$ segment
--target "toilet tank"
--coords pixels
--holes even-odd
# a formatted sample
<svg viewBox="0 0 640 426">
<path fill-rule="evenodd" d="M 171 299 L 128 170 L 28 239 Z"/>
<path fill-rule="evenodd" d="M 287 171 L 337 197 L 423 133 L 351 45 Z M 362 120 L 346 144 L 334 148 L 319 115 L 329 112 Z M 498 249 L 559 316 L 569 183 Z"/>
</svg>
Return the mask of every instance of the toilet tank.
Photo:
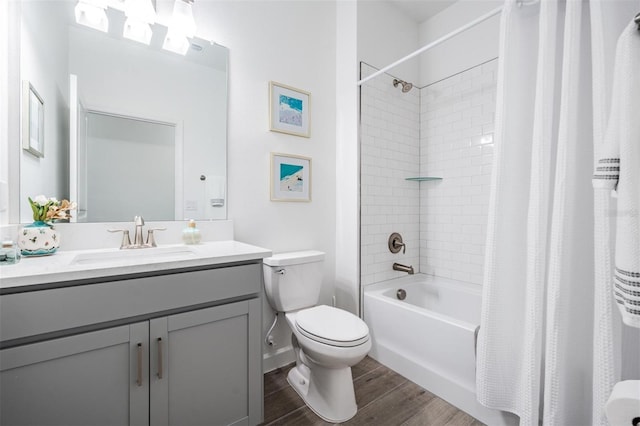
<svg viewBox="0 0 640 426">
<path fill-rule="evenodd" d="M 271 257 L 263 259 L 265 290 L 270 305 L 278 312 L 288 312 L 317 305 L 322 282 L 324 253 L 312 250 L 277 254 Z"/>
</svg>

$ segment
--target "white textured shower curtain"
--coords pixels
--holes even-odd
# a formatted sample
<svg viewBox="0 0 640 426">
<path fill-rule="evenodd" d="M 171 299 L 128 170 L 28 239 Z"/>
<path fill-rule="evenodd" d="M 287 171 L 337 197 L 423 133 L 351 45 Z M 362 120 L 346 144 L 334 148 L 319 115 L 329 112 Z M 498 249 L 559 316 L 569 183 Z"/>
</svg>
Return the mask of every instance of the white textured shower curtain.
<svg viewBox="0 0 640 426">
<path fill-rule="evenodd" d="M 496 117 L 494 167 L 488 226 L 482 315 L 477 354 L 477 399 L 486 406 L 518 414 L 522 425 L 585 425 L 603 423 L 601 394 L 607 396 L 615 373 L 613 347 L 601 353 L 594 351 L 594 296 L 596 285 L 594 269 L 594 200 L 591 184 L 594 155 L 608 111 L 607 83 L 593 79 L 609 78 L 612 58 L 607 49 L 615 49 L 616 37 L 633 17 L 627 9 L 636 2 L 597 0 L 541 0 L 538 4 L 519 6 L 517 0 L 507 0 L 502 13 Z M 595 332 L 595 342 L 613 345 L 612 316 L 603 315 L 595 321 L 602 330 Z M 610 300 L 600 296 L 595 302 L 595 311 L 610 312 Z M 629 13 L 623 20 L 606 19 L 610 9 L 616 9 L 614 14 Z"/>
</svg>

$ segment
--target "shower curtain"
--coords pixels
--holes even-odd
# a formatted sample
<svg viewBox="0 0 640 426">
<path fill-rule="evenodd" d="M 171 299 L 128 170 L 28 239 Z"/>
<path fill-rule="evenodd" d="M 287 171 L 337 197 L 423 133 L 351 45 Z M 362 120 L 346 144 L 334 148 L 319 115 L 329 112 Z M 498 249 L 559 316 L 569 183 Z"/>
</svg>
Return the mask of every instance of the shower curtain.
<svg viewBox="0 0 640 426">
<path fill-rule="evenodd" d="M 477 356 L 477 398 L 483 405 L 517 414 L 522 425 L 572 425 L 605 424 L 603 405 L 619 374 L 616 362 L 615 332 L 619 319 L 613 316 L 611 295 L 602 290 L 607 279 L 609 254 L 601 246 L 594 263 L 594 238 L 607 242 L 607 225 L 601 216 L 604 200 L 594 199 L 591 183 L 595 150 L 599 148 L 608 114 L 611 70 L 617 37 L 637 11 L 638 1 L 576 0 L 557 1 L 543 0 L 536 4 L 523 5 L 517 0 L 507 0 L 502 11 L 496 118 L 494 166 L 487 238 L 482 314 Z"/>
</svg>

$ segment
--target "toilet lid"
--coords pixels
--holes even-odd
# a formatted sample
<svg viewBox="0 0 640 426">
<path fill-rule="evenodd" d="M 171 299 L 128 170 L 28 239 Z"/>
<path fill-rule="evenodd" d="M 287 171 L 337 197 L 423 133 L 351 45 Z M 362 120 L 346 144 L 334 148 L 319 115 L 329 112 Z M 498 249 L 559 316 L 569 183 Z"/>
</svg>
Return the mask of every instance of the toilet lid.
<svg viewBox="0 0 640 426">
<path fill-rule="evenodd" d="M 296 326 L 300 333 L 313 340 L 335 346 L 348 347 L 357 346 L 367 341 L 369 337 L 369 331 L 366 323 L 356 316 L 346 311 L 328 306 L 324 305 L 321 305 L 299 311 L 296 316 Z"/>
</svg>

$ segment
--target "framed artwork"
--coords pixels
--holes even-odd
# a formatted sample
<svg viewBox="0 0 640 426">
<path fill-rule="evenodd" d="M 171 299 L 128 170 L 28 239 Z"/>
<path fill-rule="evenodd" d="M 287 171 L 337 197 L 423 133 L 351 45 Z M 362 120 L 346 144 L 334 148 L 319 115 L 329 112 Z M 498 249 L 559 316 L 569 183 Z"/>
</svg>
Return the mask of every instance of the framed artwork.
<svg viewBox="0 0 640 426">
<path fill-rule="evenodd" d="M 22 116 L 22 148 L 37 157 L 44 157 L 44 102 L 34 87 L 28 80 L 24 80 L 22 90 L 23 113 Z"/>
<path fill-rule="evenodd" d="M 310 137 L 310 101 L 311 93 L 271 81 L 269 84 L 270 96 L 270 130 L 293 135 L 305 137 Z"/>
<path fill-rule="evenodd" d="M 275 153 L 271 153 L 271 178 L 270 182 L 271 188 L 271 201 L 300 201 L 307 202 L 311 201 L 311 158 L 306 157 Z"/>
</svg>

